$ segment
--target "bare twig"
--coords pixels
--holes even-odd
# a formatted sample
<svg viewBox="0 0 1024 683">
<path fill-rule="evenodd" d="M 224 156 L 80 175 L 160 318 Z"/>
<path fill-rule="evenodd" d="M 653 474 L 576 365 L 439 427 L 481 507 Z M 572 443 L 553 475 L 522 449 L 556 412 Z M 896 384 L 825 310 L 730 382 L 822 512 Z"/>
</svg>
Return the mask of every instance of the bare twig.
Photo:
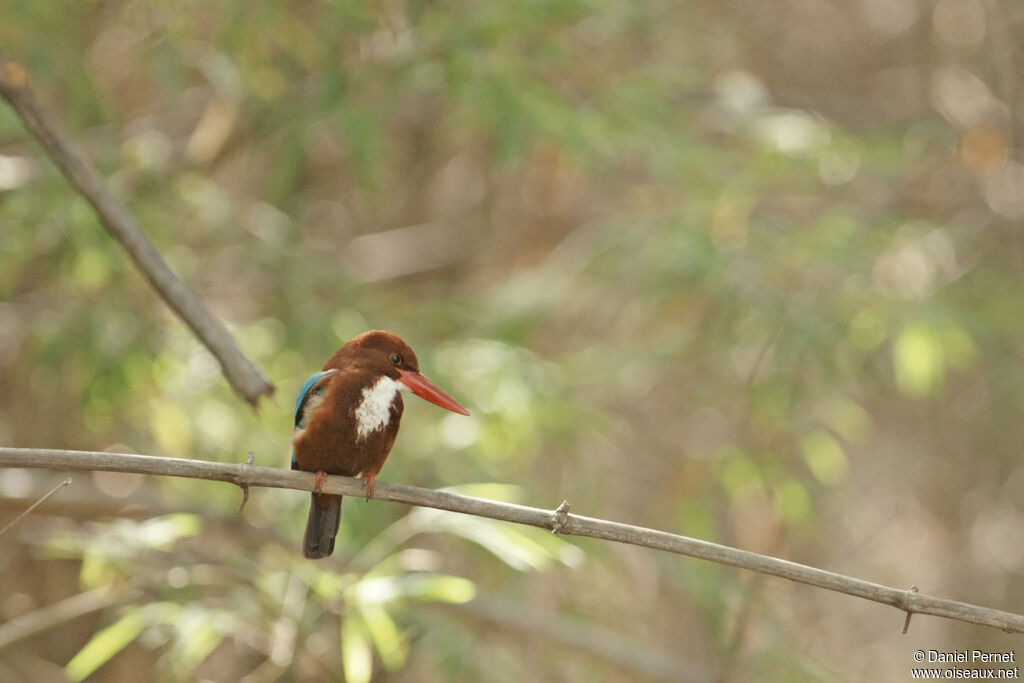
<svg viewBox="0 0 1024 683">
<path fill-rule="evenodd" d="M 67 135 L 41 105 L 31 90 L 27 73 L 22 65 L 4 60 L 0 55 L 0 93 L 18 114 L 26 127 L 35 137 L 72 186 L 93 206 L 101 222 L 110 234 L 119 241 L 136 265 L 168 305 L 193 331 L 199 339 L 219 361 L 225 376 L 234 389 L 251 404 L 256 405 L 260 396 L 273 394 L 274 386 L 260 370 L 238 348 L 229 332 L 203 305 L 192 290 L 175 275 L 126 209 L 107 188 L 96 168 L 86 156 L 76 149 Z"/>
<path fill-rule="evenodd" d="M 135 599 L 138 594 L 134 592 L 121 592 L 104 588 L 100 588 L 75 595 L 21 616 L 15 618 L 0 626 L 0 650 L 19 642 L 47 631 L 52 628 L 90 613 L 102 610 Z"/>
<path fill-rule="evenodd" d="M 0 535 L 3 535 L 9 529 L 57 492 L 60 489 L 70 484 L 72 480 L 68 477 L 55 487 L 19 514 L 0 530 Z"/>
<path fill-rule="evenodd" d="M 374 499 L 417 505 L 523 524 L 551 530 L 560 522 L 559 534 L 590 537 L 656 549 L 750 570 L 862 598 L 894 607 L 901 611 L 942 617 L 1001 629 L 1008 632 L 1024 633 L 1024 616 L 1016 614 L 886 586 L 781 559 L 670 533 L 565 512 L 564 520 L 555 511 L 487 500 L 459 494 L 404 485 L 377 482 Z M 0 448 L 0 466 L 42 468 L 60 470 L 93 470 L 162 475 L 228 482 L 240 487 L 253 486 L 314 491 L 315 474 L 286 469 L 151 456 L 100 452 L 39 449 Z M 329 475 L 322 487 L 322 493 L 357 496 L 364 492 L 362 479 Z"/>
</svg>

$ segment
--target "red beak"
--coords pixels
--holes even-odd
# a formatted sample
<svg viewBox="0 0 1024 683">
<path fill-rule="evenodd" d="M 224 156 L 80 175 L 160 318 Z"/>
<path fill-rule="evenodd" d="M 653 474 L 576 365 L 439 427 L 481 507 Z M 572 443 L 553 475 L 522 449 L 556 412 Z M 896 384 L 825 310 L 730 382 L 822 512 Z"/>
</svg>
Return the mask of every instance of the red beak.
<svg viewBox="0 0 1024 683">
<path fill-rule="evenodd" d="M 447 410 L 469 416 L 470 412 L 429 379 L 418 372 L 399 369 L 401 376 L 400 381 L 407 386 L 416 395 Z"/>
</svg>

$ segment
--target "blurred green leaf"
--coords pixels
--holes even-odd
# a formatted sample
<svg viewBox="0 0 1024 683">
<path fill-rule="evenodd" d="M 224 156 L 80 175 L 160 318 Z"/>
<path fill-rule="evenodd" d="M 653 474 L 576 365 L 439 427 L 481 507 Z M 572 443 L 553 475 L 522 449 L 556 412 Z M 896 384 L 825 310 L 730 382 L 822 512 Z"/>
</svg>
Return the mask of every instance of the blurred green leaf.
<svg viewBox="0 0 1024 683">
<path fill-rule="evenodd" d="M 932 393 L 944 381 L 946 366 L 946 356 L 941 337 L 931 328 L 921 325 L 914 325 L 903 330 L 896 339 L 893 349 L 893 362 L 898 386 L 903 392 L 916 397 L 923 397 Z"/>
<path fill-rule="evenodd" d="M 346 682 L 355 683 L 366 683 L 371 679 L 373 668 L 373 662 L 372 649 L 363 624 L 354 617 L 345 617 L 342 622 L 341 629 L 341 642 L 342 658 Z"/>
<path fill-rule="evenodd" d="M 385 609 L 381 606 L 361 603 L 358 610 L 375 649 L 378 653 L 385 668 L 391 671 L 398 670 L 404 665 L 408 655 L 408 645 L 397 625 Z"/>
<path fill-rule="evenodd" d="M 224 638 L 224 634 L 217 626 L 217 621 L 209 610 L 199 608 L 184 609 L 176 618 L 174 622 L 176 637 L 169 656 L 171 660 L 169 668 L 176 679 L 183 681 L 191 680 L 196 670 L 216 648 Z"/>
<path fill-rule="evenodd" d="M 821 430 L 814 430 L 803 438 L 801 448 L 804 459 L 814 476 L 824 485 L 834 487 L 840 484 L 846 477 L 849 466 L 844 450 L 837 440 L 827 433 Z"/>
<path fill-rule="evenodd" d="M 72 681 L 81 681 L 87 678 L 137 638 L 146 626 L 139 609 L 131 609 L 112 624 L 96 632 L 89 641 L 66 665 L 65 672 Z"/>
<path fill-rule="evenodd" d="M 787 478 L 773 487 L 773 498 L 776 510 L 780 518 L 787 523 L 796 524 L 805 523 L 812 519 L 813 505 L 812 500 L 805 487 L 798 480 L 791 478 Z"/>
</svg>

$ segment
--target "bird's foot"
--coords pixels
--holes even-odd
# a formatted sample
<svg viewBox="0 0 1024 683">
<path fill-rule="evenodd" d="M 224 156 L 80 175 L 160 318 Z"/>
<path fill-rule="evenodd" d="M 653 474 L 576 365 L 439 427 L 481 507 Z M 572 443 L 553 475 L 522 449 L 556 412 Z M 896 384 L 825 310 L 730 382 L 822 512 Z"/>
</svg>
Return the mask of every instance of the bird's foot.
<svg viewBox="0 0 1024 683">
<path fill-rule="evenodd" d="M 366 499 L 368 500 L 373 497 L 374 493 L 375 483 L 374 485 L 375 475 L 371 474 L 368 474 L 363 476 L 363 486 L 367 492 Z"/>
<path fill-rule="evenodd" d="M 316 478 L 314 484 L 314 492 L 321 493 L 325 480 L 326 472 L 321 470 L 316 472 Z"/>
</svg>

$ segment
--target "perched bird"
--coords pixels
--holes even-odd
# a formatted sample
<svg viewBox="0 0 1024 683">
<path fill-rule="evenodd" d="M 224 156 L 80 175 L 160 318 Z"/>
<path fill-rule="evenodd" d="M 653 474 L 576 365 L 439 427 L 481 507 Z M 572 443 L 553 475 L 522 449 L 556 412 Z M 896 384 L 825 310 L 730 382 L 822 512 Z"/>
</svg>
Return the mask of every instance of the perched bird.
<svg viewBox="0 0 1024 683">
<path fill-rule="evenodd" d="M 297 397 L 291 468 L 317 473 L 316 490 L 313 494 L 303 544 L 303 552 L 306 558 L 322 558 L 332 554 L 340 520 L 342 496 L 319 493 L 325 474 L 363 477 L 368 497 L 373 495 L 375 477 L 381 469 L 395 441 L 404 406 L 400 392 L 407 391 L 448 410 L 468 416 L 467 410 L 420 372 L 416 355 L 406 342 L 390 332 L 374 330 L 355 337 L 328 359 L 321 372 L 314 374 L 304 383 Z"/>
</svg>

